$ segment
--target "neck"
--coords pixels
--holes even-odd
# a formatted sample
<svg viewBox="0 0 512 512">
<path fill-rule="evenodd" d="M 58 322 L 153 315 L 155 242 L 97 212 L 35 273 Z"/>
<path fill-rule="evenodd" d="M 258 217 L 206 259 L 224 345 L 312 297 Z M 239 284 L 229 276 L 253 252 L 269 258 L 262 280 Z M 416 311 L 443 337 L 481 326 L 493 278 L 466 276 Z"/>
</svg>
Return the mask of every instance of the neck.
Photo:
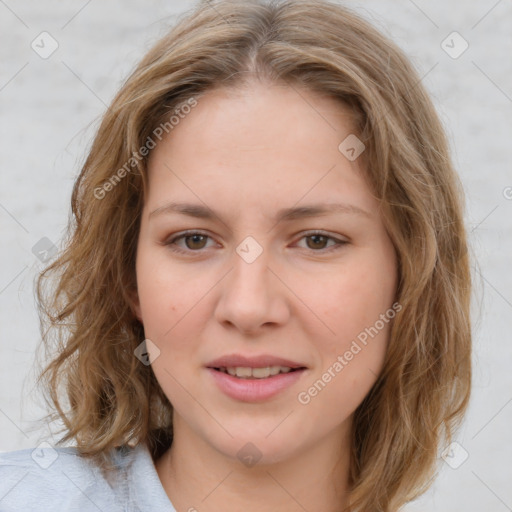
<svg viewBox="0 0 512 512">
<path fill-rule="evenodd" d="M 264 510 L 273 510 L 281 512 L 341 512 L 348 507 L 348 480 L 350 456 L 350 441 L 348 425 L 343 425 L 343 432 L 336 430 L 315 444 L 288 458 L 271 464 L 257 464 L 251 467 L 244 466 L 238 459 L 229 457 L 214 448 L 187 428 L 183 427 L 175 423 L 175 434 L 173 444 L 155 464 L 160 479 L 167 494 L 178 512 L 239 512 L 260 512 Z"/>
</svg>

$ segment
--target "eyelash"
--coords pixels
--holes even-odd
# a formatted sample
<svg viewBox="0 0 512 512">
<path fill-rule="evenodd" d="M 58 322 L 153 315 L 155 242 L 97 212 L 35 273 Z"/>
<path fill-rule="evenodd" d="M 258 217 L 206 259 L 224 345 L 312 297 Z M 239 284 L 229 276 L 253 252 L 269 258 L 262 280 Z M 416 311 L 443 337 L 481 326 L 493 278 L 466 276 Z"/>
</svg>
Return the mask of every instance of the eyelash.
<svg viewBox="0 0 512 512">
<path fill-rule="evenodd" d="M 175 245 L 175 241 L 196 235 L 204 236 L 211 239 L 211 238 L 208 234 L 198 231 L 186 231 L 171 238 L 164 242 L 164 245 L 169 247 L 172 251 L 177 253 L 191 255 L 191 253 L 199 253 L 203 252 L 203 249 L 193 250 L 187 249 L 183 249 Z M 316 235 L 323 236 L 329 240 L 333 240 L 338 243 L 327 248 L 317 250 L 311 249 L 305 249 L 315 253 L 325 254 L 341 248 L 349 242 L 335 238 L 325 233 L 325 232 L 313 230 L 304 233 L 300 239 L 301 239 Z"/>
</svg>

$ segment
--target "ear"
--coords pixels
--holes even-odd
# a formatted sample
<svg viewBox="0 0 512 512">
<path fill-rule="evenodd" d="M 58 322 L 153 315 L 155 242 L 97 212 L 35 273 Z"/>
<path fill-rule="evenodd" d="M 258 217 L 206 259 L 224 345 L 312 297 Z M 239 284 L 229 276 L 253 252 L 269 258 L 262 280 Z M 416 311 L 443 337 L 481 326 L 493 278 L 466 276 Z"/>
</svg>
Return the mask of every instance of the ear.
<svg viewBox="0 0 512 512">
<path fill-rule="evenodd" d="M 142 315 L 141 311 L 140 302 L 137 289 L 133 288 L 128 291 L 129 299 L 129 305 L 132 312 L 137 319 L 142 323 Z"/>
</svg>

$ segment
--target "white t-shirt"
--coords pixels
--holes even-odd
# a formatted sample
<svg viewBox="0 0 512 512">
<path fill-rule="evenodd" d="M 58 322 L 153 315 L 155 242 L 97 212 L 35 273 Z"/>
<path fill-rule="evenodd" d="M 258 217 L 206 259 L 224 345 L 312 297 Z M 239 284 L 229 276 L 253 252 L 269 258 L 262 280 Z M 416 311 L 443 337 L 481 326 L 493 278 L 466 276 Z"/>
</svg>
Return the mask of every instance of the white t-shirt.
<svg viewBox="0 0 512 512">
<path fill-rule="evenodd" d="M 29 449 L 0 453 L 0 512 L 19 512 L 26 511 L 49 512 L 176 512 L 160 481 L 147 446 L 141 444 L 135 448 L 128 447 L 115 450 L 115 481 L 110 483 L 104 477 L 99 468 L 86 459 L 79 456 L 75 448 L 53 448 L 49 445 L 34 450 Z"/>
</svg>

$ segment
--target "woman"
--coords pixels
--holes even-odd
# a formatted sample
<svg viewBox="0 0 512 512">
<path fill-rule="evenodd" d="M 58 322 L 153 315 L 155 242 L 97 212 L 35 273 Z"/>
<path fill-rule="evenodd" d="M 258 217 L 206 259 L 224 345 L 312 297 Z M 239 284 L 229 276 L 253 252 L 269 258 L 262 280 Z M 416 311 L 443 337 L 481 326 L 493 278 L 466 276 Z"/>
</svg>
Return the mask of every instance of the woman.
<svg viewBox="0 0 512 512">
<path fill-rule="evenodd" d="M 59 445 L 72 441 L 75 447 L 23 450 L 1 456 L 0 510 L 107 510 L 228 511 L 235 510 L 394 511 L 424 491 L 434 472 L 439 449 L 448 443 L 468 404 L 471 378 L 470 278 L 460 185 L 452 166 L 443 129 L 415 71 L 394 44 L 349 10 L 327 1 L 303 0 L 275 2 L 203 1 L 146 55 L 108 108 L 72 194 L 73 221 L 65 251 L 40 277 L 38 292 L 43 316 L 49 323 L 43 337 L 49 346 L 57 333 L 56 355 L 42 375 L 52 406 L 66 427 Z"/>
</svg>

